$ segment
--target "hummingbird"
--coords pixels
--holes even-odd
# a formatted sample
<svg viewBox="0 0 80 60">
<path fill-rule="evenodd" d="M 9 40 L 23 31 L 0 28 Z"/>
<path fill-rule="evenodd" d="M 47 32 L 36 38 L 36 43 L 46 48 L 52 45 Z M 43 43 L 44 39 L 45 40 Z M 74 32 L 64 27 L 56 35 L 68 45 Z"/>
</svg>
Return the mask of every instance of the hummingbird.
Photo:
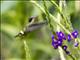
<svg viewBox="0 0 80 60">
<path fill-rule="evenodd" d="M 48 24 L 48 21 L 46 20 L 42 22 L 35 22 L 35 21 L 37 17 L 35 16 L 31 16 L 28 20 L 29 24 L 23 28 L 24 29 L 20 31 L 15 37 L 20 37 L 25 35 L 28 34 L 28 33 L 41 28 L 42 27 Z"/>
</svg>

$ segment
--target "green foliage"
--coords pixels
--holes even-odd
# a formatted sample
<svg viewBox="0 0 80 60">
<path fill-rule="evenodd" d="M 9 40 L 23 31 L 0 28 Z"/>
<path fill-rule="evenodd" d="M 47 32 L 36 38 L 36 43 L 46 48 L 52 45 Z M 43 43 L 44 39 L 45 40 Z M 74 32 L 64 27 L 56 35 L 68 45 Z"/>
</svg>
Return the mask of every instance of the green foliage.
<svg viewBox="0 0 80 60">
<path fill-rule="evenodd" d="M 1 56 L 2 60 L 54 60 L 52 59 L 57 60 L 61 59 L 60 58 L 58 50 L 56 50 L 52 47 L 51 42 L 51 28 L 50 24 L 49 26 L 47 25 L 43 27 L 42 28 L 35 31 L 33 31 L 27 34 L 23 39 L 19 38 L 15 38 L 15 36 L 21 31 L 19 30 L 23 30 L 24 27 L 29 24 L 28 19 L 29 21 L 29 17 L 33 16 L 37 16 L 38 21 L 36 22 L 44 21 L 45 19 L 49 20 L 52 26 L 53 26 L 52 30 L 53 28 L 53 33 L 56 32 L 56 26 L 59 25 L 61 29 L 61 30 L 65 31 L 65 33 L 71 32 L 72 30 L 76 29 L 79 31 L 79 35 L 80 33 L 80 8 L 76 6 L 75 5 L 76 1 L 67 1 L 66 6 L 62 11 L 57 7 L 59 3 L 59 1 L 52 1 L 55 3 L 53 3 L 50 1 L 46 1 L 45 3 L 42 1 L 1 1 L 1 33 L 0 31 L 1 37 Z M 72 45 L 74 43 L 68 43 L 64 42 L 69 46 L 69 49 L 71 52 L 76 58 L 76 60 L 79 60 L 80 58 L 80 52 L 79 54 L 80 47 L 78 48 L 73 48 Z M 64 15 L 60 17 L 63 17 L 61 23 L 58 23 L 57 20 L 57 13 L 63 14 Z M 66 60 L 71 60 L 71 57 L 65 55 L 67 54 L 64 53 Z M 79 8 L 79 10 L 76 10 L 76 8 Z M 80 40 L 80 38 L 78 38 L 79 42 Z M 80 35 L 78 36 L 80 37 Z M 66 18 L 68 19 L 65 19 Z"/>
</svg>

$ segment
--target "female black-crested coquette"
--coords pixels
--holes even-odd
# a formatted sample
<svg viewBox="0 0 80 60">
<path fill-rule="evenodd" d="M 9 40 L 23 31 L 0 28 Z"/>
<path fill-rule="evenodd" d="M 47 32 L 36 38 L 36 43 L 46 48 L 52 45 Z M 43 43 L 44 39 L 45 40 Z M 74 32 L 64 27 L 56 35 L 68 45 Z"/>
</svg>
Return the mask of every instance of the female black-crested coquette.
<svg viewBox="0 0 80 60">
<path fill-rule="evenodd" d="M 48 24 L 47 20 L 46 20 L 42 22 L 35 22 L 33 21 L 37 18 L 33 16 L 29 18 L 29 24 L 25 27 L 24 28 L 22 31 L 19 31 L 21 32 L 14 37 L 22 36 L 26 35 L 28 33 L 41 28 L 42 27 Z"/>
</svg>

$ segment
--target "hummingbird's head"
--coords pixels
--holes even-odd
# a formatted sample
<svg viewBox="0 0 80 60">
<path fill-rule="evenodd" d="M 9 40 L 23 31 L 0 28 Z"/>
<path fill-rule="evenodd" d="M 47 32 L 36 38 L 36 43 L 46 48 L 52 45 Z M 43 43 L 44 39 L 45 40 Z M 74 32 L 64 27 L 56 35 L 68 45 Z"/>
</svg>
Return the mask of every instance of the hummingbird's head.
<svg viewBox="0 0 80 60">
<path fill-rule="evenodd" d="M 28 23 L 30 24 L 27 25 L 30 25 L 34 23 L 37 23 L 38 21 L 38 16 L 32 16 L 28 19 Z"/>
<path fill-rule="evenodd" d="M 37 16 L 31 16 L 29 19 L 28 23 L 29 21 L 29 23 L 35 20 L 36 18 L 37 20 Z"/>
<path fill-rule="evenodd" d="M 24 35 L 24 33 L 25 32 L 21 31 L 14 37 L 20 37 Z"/>
</svg>

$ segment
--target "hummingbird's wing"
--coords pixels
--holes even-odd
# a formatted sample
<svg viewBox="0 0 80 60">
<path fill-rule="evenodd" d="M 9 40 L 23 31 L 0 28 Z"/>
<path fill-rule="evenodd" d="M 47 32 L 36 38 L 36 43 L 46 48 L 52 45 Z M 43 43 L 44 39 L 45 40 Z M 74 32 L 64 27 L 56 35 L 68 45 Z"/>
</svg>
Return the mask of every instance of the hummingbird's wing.
<svg viewBox="0 0 80 60">
<path fill-rule="evenodd" d="M 48 22 L 46 21 L 38 23 L 34 23 L 28 26 L 24 31 L 29 32 L 36 30 L 48 24 Z"/>
</svg>

